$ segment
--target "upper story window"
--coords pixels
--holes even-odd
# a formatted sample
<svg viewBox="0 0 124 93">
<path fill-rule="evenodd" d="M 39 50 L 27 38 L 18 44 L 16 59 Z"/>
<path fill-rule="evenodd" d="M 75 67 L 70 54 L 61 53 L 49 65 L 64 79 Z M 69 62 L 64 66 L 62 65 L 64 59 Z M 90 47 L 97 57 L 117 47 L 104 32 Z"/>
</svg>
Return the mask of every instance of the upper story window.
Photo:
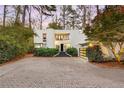
<svg viewBox="0 0 124 93">
<path fill-rule="evenodd" d="M 69 34 L 55 34 L 55 39 L 58 40 L 69 40 Z"/>
<path fill-rule="evenodd" d="M 43 42 L 46 42 L 46 33 L 43 33 Z"/>
</svg>

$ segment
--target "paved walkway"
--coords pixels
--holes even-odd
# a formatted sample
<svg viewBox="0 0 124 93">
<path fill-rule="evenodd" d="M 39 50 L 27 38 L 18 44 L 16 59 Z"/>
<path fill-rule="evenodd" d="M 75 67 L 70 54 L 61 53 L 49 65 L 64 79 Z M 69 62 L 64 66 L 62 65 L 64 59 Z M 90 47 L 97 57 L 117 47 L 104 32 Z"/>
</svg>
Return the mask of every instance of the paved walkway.
<svg viewBox="0 0 124 93">
<path fill-rule="evenodd" d="M 59 88 L 79 87 L 84 87 L 82 88 L 89 87 L 124 87 L 124 70 L 118 69 L 111 69 L 98 67 L 84 61 L 79 58 L 65 57 L 59 58 L 61 57 L 48 58 L 32 57 L 29 57 L 22 59 L 14 63 L 9 64 L 1 66 L 0 69 L 0 87 L 22 87 L 20 88 L 27 87 L 42 87 L 40 88 L 49 87 Z"/>
</svg>

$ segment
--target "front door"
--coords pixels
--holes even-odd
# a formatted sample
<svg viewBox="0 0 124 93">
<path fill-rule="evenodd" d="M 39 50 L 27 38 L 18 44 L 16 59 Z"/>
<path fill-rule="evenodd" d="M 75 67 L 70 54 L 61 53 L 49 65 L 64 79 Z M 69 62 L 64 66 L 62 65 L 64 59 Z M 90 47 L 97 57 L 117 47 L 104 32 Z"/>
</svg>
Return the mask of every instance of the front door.
<svg viewBox="0 0 124 93">
<path fill-rule="evenodd" d="M 64 49 L 64 44 L 61 44 L 61 51 L 65 50 Z"/>
</svg>

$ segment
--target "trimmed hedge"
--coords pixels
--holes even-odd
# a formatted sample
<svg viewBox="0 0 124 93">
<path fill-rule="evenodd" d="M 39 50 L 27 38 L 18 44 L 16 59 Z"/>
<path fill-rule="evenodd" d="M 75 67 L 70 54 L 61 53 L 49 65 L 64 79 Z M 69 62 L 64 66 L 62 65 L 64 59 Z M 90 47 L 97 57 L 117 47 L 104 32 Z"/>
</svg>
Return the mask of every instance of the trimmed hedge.
<svg viewBox="0 0 124 93">
<path fill-rule="evenodd" d="M 34 56 L 38 56 L 47 57 L 51 57 L 55 55 L 59 52 L 59 50 L 55 48 L 36 48 L 38 49 L 34 49 Z"/>
<path fill-rule="evenodd" d="M 29 29 L 22 26 L 7 26 L 9 27 L 1 28 L 0 29 L 0 63 L 4 63 L 18 56 L 22 56 L 26 54 L 29 50 L 32 45 L 33 47 L 33 41 L 32 43 L 33 37 L 33 31 Z"/>
<path fill-rule="evenodd" d="M 75 48 L 68 48 L 66 51 L 68 54 L 74 57 L 78 56 L 78 50 Z"/>
<path fill-rule="evenodd" d="M 86 56 L 87 56 L 89 61 L 92 62 L 103 62 L 104 61 L 103 54 L 100 47 L 99 46 L 96 46 L 92 47 L 88 47 L 86 50 Z"/>
</svg>

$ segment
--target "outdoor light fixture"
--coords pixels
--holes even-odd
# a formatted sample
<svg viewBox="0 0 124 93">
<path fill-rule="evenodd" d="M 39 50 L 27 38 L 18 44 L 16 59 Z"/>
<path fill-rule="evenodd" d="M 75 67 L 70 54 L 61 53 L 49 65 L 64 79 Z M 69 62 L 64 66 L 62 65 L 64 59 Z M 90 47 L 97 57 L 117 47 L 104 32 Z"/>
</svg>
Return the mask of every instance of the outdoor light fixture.
<svg viewBox="0 0 124 93">
<path fill-rule="evenodd" d="M 89 43 L 89 47 L 93 47 L 93 44 L 91 43 Z"/>
</svg>

